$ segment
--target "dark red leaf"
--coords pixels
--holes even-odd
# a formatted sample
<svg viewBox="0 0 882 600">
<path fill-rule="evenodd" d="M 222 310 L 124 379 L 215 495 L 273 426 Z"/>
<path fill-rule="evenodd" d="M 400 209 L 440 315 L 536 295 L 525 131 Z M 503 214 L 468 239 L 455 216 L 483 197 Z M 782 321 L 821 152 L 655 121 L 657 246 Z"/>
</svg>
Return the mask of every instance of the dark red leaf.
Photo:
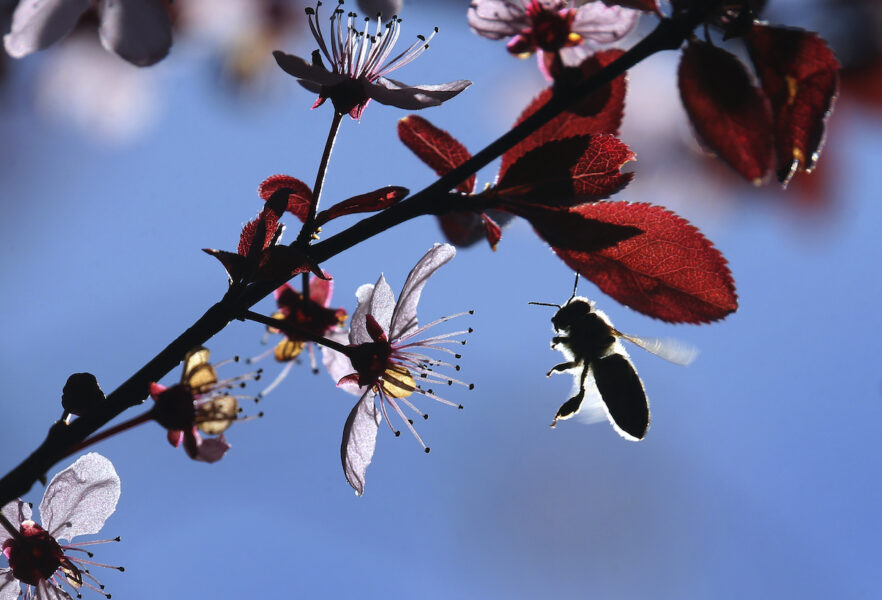
<svg viewBox="0 0 882 600">
<path fill-rule="evenodd" d="M 490 217 L 486 213 L 482 213 L 481 218 L 483 225 L 486 238 L 491 245 L 491 249 L 495 251 L 498 244 L 501 239 L 502 232 L 500 226 Z"/>
<path fill-rule="evenodd" d="M 484 237 L 484 229 L 480 214 L 469 211 L 452 211 L 438 217 L 439 224 L 447 240 L 451 243 L 460 247 L 464 247 L 472 245 Z"/>
<path fill-rule="evenodd" d="M 514 206 L 514 213 L 528 220 L 539 235 L 557 251 L 592 253 L 608 248 L 642 233 L 641 229 L 635 226 L 604 222 L 583 214 L 582 207 L 566 208 L 552 208 L 536 205 Z"/>
<path fill-rule="evenodd" d="M 388 186 L 367 193 L 352 197 L 336 204 L 330 208 L 316 215 L 316 227 L 320 226 L 333 219 L 350 214 L 379 211 L 389 207 L 398 202 L 410 192 L 406 187 Z"/>
<path fill-rule="evenodd" d="M 290 190 L 288 197 L 286 210 L 301 220 L 305 221 L 312 199 L 312 191 L 306 184 L 295 178 L 285 175 L 273 175 L 264 180 L 260 185 L 258 189 L 259 196 L 266 201 L 277 191 L 284 188 Z"/>
<path fill-rule="evenodd" d="M 527 138 L 503 154 L 499 176 L 504 176 L 511 166 L 530 151 L 551 141 L 577 136 L 602 133 L 617 134 L 623 118 L 626 89 L 626 77 L 624 74 L 590 94 L 576 104 L 560 114 Z M 595 54 L 584 61 L 580 66 L 583 76 L 591 75 L 612 62 L 624 53 L 620 50 L 609 50 Z M 548 88 L 538 95 L 518 118 L 516 125 L 521 123 L 549 101 L 552 95 L 552 88 Z"/>
<path fill-rule="evenodd" d="M 737 298 L 733 280 L 725 259 L 699 231 L 687 221 L 663 208 L 646 204 L 632 204 L 625 202 L 602 202 L 580 206 L 569 210 L 603 223 L 638 227 L 642 233 L 602 250 L 591 252 L 569 250 L 559 247 L 552 247 L 565 263 L 593 282 L 603 291 L 621 303 L 647 315 L 670 322 L 702 323 L 720 319 L 737 310 Z"/>
<path fill-rule="evenodd" d="M 404 144 L 440 176 L 445 175 L 469 159 L 471 155 L 465 147 L 449 133 L 436 127 L 421 117 L 414 115 L 410 115 L 398 121 L 398 136 Z M 474 174 L 454 188 L 461 193 L 469 194 L 474 191 L 476 179 Z"/>
<path fill-rule="evenodd" d="M 211 249 L 203 249 L 203 251 L 219 260 L 227 272 L 231 284 L 236 281 L 238 281 L 245 275 L 244 270 L 246 261 L 244 256 L 239 254 L 221 250 Z"/>
<path fill-rule="evenodd" d="M 265 249 L 271 242 L 275 234 L 278 224 L 271 219 L 263 220 L 259 217 L 245 224 L 241 232 L 239 244 L 237 250 L 239 254 L 244 257 L 248 256 L 253 244 L 260 250 Z M 263 243 L 258 246 L 259 241 L 255 241 L 255 237 L 259 232 L 263 232 Z"/>
<path fill-rule="evenodd" d="M 312 259 L 293 247 L 285 245 L 276 245 L 268 248 L 262 253 L 252 281 L 269 281 L 289 278 L 294 275 L 310 271 L 321 279 L 330 279 Z"/>
<path fill-rule="evenodd" d="M 744 177 L 756 184 L 761 183 L 773 165 L 773 129 L 771 109 L 768 101 L 761 91 L 753 85 L 750 75 L 740 61 L 730 53 L 705 42 L 693 41 L 683 52 L 679 68 L 679 85 L 682 102 L 699 137 L 707 147 Z"/>
<path fill-rule="evenodd" d="M 814 33 L 802 30 L 755 24 L 748 36 L 749 52 L 764 90 L 770 99 L 774 113 L 778 180 L 785 185 L 796 172 L 811 170 L 817 160 L 823 140 L 825 121 L 837 92 L 839 63 L 825 42 Z"/>
<path fill-rule="evenodd" d="M 493 191 L 506 199 L 499 207 L 505 209 L 505 204 L 512 201 L 537 203 L 549 206 L 572 206 L 605 198 L 617 192 L 627 185 L 633 177 L 633 173 L 621 173 L 620 168 L 629 161 L 634 160 L 635 156 L 625 144 L 612 135 L 589 135 L 547 142 L 522 156 L 513 167 L 500 177 Z"/>
</svg>

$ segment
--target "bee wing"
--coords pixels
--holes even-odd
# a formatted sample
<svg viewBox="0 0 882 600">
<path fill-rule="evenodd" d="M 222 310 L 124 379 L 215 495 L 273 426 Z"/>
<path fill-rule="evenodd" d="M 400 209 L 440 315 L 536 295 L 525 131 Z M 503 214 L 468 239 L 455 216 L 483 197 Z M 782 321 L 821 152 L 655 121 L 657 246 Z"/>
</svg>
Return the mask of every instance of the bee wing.
<svg viewBox="0 0 882 600">
<path fill-rule="evenodd" d="M 684 341 L 670 338 L 641 337 L 614 331 L 616 335 L 629 341 L 649 352 L 672 363 L 684 366 L 691 364 L 699 354 L 699 350 L 694 346 Z"/>
</svg>

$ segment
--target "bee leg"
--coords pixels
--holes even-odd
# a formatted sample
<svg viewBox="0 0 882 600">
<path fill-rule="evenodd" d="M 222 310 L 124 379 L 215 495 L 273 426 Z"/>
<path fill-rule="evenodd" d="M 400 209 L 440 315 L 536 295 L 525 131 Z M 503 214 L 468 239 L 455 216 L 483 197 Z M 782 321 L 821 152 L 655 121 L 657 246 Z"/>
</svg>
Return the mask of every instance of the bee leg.
<svg viewBox="0 0 882 600">
<path fill-rule="evenodd" d="M 546 373 L 546 377 L 550 377 L 553 373 L 558 372 L 564 372 L 579 366 L 579 363 L 572 361 L 568 361 L 570 362 L 561 363 L 553 367 Z"/>
<path fill-rule="evenodd" d="M 559 344 L 568 344 L 570 340 L 569 336 L 553 336 L 551 344 L 551 348 L 554 349 Z"/>
<path fill-rule="evenodd" d="M 568 419 L 577 413 L 580 408 L 586 392 L 585 383 L 589 369 L 589 365 L 584 365 L 579 380 L 579 390 L 577 394 L 565 402 L 558 410 L 551 425 L 553 429 L 559 419 Z"/>
</svg>

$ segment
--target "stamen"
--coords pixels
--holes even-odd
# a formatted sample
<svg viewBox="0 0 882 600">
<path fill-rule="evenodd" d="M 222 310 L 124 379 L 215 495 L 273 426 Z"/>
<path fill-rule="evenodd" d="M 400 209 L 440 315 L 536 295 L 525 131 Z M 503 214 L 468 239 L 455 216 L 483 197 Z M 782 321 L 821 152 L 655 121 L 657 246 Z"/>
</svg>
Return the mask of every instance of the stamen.
<svg viewBox="0 0 882 600">
<path fill-rule="evenodd" d="M 259 399 L 263 398 L 275 389 L 287 376 L 295 363 L 293 360 L 287 362 L 285 366 L 271 383 L 265 389 L 258 393 L 256 398 Z"/>
</svg>

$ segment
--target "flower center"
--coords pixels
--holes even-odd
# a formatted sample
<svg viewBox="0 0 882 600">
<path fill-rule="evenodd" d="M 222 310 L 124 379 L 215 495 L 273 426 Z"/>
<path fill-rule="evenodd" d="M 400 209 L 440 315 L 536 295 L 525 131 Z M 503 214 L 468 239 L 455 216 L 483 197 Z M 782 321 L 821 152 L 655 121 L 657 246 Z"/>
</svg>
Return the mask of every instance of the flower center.
<svg viewBox="0 0 882 600">
<path fill-rule="evenodd" d="M 12 537 L 6 540 L 3 545 L 3 552 L 7 558 L 14 577 L 28 585 L 35 586 L 42 580 L 48 580 L 63 563 L 69 564 L 64 557 L 62 549 L 55 539 L 46 531 L 33 521 L 27 520 L 21 523 L 20 529 L 21 537 Z"/>
<path fill-rule="evenodd" d="M 349 357 L 352 364 L 359 376 L 359 386 L 365 386 L 372 385 L 378 381 L 388 369 L 396 367 L 389 360 L 392 353 L 391 343 L 387 341 L 376 341 L 361 344 L 353 348 Z"/>
<path fill-rule="evenodd" d="M 189 386 L 185 384 L 177 384 L 164 390 L 155 398 L 154 419 L 166 429 L 175 431 L 188 430 L 193 427 L 196 417 L 193 393 Z"/>
<path fill-rule="evenodd" d="M 571 34 L 570 30 L 573 18 L 573 12 L 569 10 L 556 11 L 544 9 L 533 16 L 532 31 L 536 45 L 543 50 L 549 52 L 555 52 L 564 47 L 577 44 L 582 40 L 578 34 Z"/>
</svg>

